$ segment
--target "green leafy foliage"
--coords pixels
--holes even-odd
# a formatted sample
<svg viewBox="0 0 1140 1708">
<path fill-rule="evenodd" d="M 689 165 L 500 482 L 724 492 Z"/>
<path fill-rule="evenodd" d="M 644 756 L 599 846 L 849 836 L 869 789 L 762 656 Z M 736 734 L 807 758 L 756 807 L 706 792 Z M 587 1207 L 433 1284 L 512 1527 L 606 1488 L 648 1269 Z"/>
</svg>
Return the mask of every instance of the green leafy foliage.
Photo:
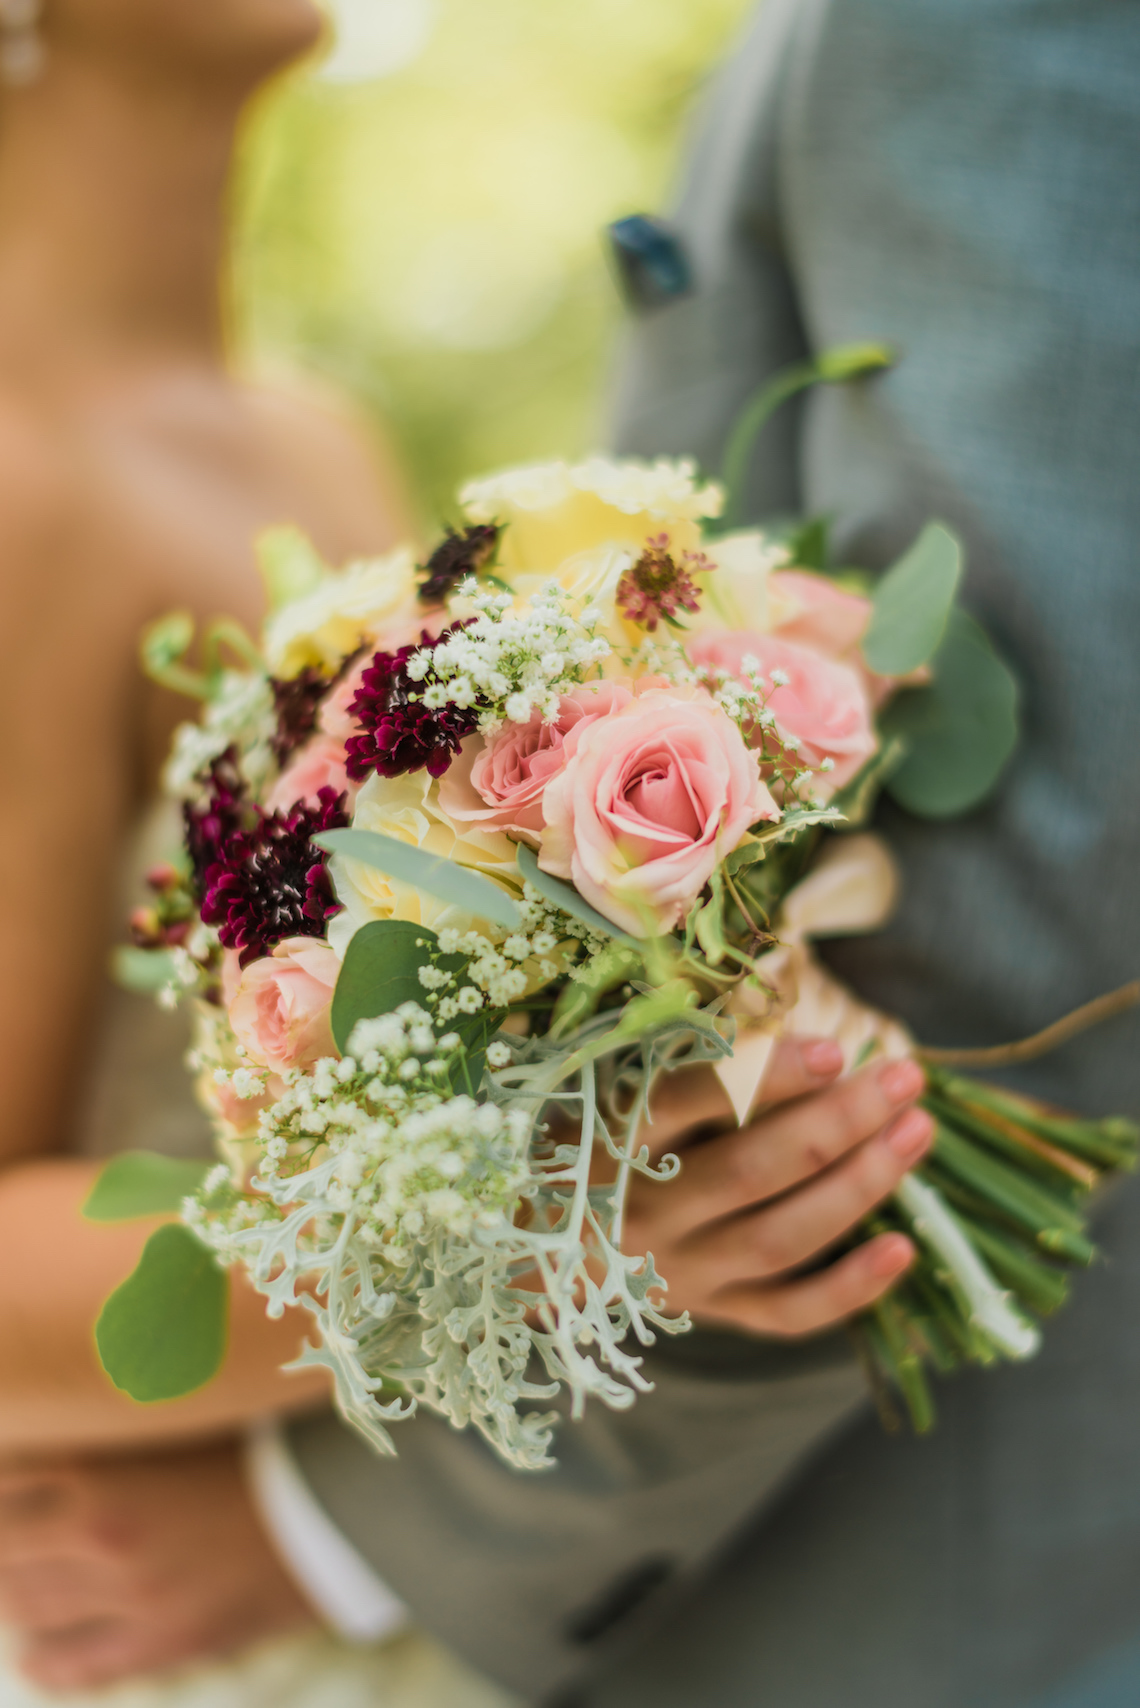
<svg viewBox="0 0 1140 1708">
<path fill-rule="evenodd" d="M 227 1340 L 228 1280 L 211 1254 L 186 1227 L 169 1223 L 149 1238 L 135 1272 L 107 1299 L 94 1330 L 100 1362 L 114 1385 L 136 1400 L 147 1403 L 175 1399 L 200 1388 L 216 1374 L 224 1358 Z"/>
<path fill-rule="evenodd" d="M 142 669 L 149 678 L 172 691 L 197 698 L 205 698 L 209 688 L 208 678 L 203 674 L 188 667 L 182 662 L 194 639 L 195 623 L 190 611 L 178 610 L 167 614 L 151 623 L 144 629 L 139 641 L 139 658 Z"/>
<path fill-rule="evenodd" d="M 82 1213 L 86 1219 L 98 1222 L 113 1222 L 178 1211 L 184 1198 L 197 1190 L 212 1164 L 206 1161 L 170 1157 L 144 1151 L 133 1151 L 114 1156 L 101 1171 L 83 1207 Z"/>
<path fill-rule="evenodd" d="M 517 853 L 517 865 L 524 879 L 532 885 L 547 902 L 594 930 L 630 947 L 639 948 L 638 940 L 620 930 L 586 902 L 571 885 L 539 868 L 536 852 L 524 844 L 520 844 Z"/>
<path fill-rule="evenodd" d="M 414 1001 L 422 1006 L 426 994 L 417 970 L 431 961 L 439 940 L 430 929 L 405 921 L 390 920 L 369 922 L 358 930 L 349 944 L 334 993 L 331 1014 L 332 1033 L 340 1051 L 347 1054 L 348 1040 L 358 1020 L 369 1019 L 391 1012 L 407 1001 Z M 438 957 L 438 965 L 449 971 L 459 971 L 464 964 L 461 956 Z"/>
<path fill-rule="evenodd" d="M 170 951 L 161 949 L 147 949 L 131 944 L 116 945 L 110 955 L 110 972 L 114 982 L 123 989 L 136 994 L 153 996 L 164 987 L 178 982 L 174 958 Z"/>
<path fill-rule="evenodd" d="M 886 791 L 909 812 L 928 818 L 950 817 L 973 808 L 990 792 L 1017 743 L 1017 683 L 978 624 L 963 611 L 954 611 L 945 638 L 935 658 L 933 685 L 901 693 L 885 710 L 880 724 L 885 738 L 902 740 L 907 754 L 886 780 Z"/>
<path fill-rule="evenodd" d="M 420 967 L 429 964 L 456 975 L 466 966 L 465 956 L 439 954 L 437 935 L 428 928 L 405 921 L 372 921 L 356 932 L 349 945 L 334 994 L 331 1015 L 333 1038 L 342 1054 L 348 1054 L 348 1043 L 357 1021 L 391 1013 L 409 1000 L 423 1006 L 427 993 L 418 976 Z M 481 1081 L 486 1049 L 503 1016 L 498 1010 L 485 1010 L 472 1016 L 460 1016 L 449 1022 L 435 1021 L 436 1032 L 455 1031 L 465 1043 L 466 1055 L 453 1069 L 452 1079 L 454 1090 L 476 1092 Z"/>
<path fill-rule="evenodd" d="M 962 571 L 962 554 L 959 542 L 949 530 L 937 522 L 928 524 L 904 556 L 881 578 L 873 594 L 873 615 L 861 647 L 868 666 L 880 675 L 903 676 L 931 660 L 943 637 Z"/>
<path fill-rule="evenodd" d="M 328 852 L 352 858 L 509 930 L 519 928 L 521 917 L 516 903 L 501 887 L 483 874 L 440 856 L 431 855 L 411 844 L 370 831 L 343 829 L 322 833 L 314 838 L 315 843 Z"/>
<path fill-rule="evenodd" d="M 784 540 L 795 566 L 825 573 L 830 561 L 830 532 L 831 520 L 829 516 L 823 515 L 810 518 L 792 528 Z"/>
<path fill-rule="evenodd" d="M 319 586 L 326 572 L 326 566 L 309 538 L 295 525 L 283 525 L 264 530 L 256 540 L 256 555 L 271 611 L 304 597 Z"/>
</svg>

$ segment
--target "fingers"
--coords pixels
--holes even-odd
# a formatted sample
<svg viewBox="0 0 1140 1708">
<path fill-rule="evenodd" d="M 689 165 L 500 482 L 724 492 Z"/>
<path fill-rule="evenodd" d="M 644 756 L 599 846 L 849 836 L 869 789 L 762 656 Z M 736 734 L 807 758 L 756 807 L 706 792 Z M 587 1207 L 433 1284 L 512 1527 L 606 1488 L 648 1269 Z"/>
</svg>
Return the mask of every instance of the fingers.
<svg viewBox="0 0 1140 1708">
<path fill-rule="evenodd" d="M 820 1272 L 793 1282 L 733 1287 L 714 1297 L 704 1315 L 706 1320 L 722 1322 L 753 1333 L 784 1338 L 808 1335 L 820 1332 L 869 1308 L 893 1286 L 912 1264 L 916 1250 L 907 1236 L 892 1233 L 878 1236 Z"/>
<path fill-rule="evenodd" d="M 663 1075 L 656 1083 L 650 1101 L 650 1122 L 643 1124 L 639 1137 L 656 1160 L 689 1131 L 712 1127 L 733 1131 L 738 1126 L 729 1098 L 709 1065 Z M 783 1036 L 776 1041 L 762 1084 L 763 1104 L 768 1107 L 821 1090 L 837 1077 L 843 1066 L 842 1051 L 832 1040 Z"/>
<path fill-rule="evenodd" d="M 720 1225 L 700 1229 L 683 1247 L 692 1279 L 712 1292 L 747 1279 L 764 1280 L 797 1268 L 837 1242 L 893 1192 L 905 1174 L 918 1162 L 933 1140 L 934 1123 L 923 1110 L 911 1108 L 843 1161 L 784 1198 Z"/>
<path fill-rule="evenodd" d="M 658 1242 L 681 1239 L 695 1230 L 786 1193 L 827 1170 L 876 1133 L 921 1092 L 925 1077 L 914 1062 L 903 1061 L 877 1065 L 812 1096 L 779 1106 L 738 1131 L 724 1134 L 686 1152 L 677 1183 L 639 1185 L 631 1197 L 631 1234 L 644 1218 L 645 1237 Z"/>
</svg>

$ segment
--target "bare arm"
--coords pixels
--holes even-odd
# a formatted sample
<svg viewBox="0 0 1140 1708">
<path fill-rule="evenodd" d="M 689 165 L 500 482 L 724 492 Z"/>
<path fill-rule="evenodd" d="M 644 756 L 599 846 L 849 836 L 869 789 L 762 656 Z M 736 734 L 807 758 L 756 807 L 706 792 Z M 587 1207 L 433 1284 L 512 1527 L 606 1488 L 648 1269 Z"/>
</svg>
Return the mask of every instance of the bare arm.
<svg viewBox="0 0 1140 1708">
<path fill-rule="evenodd" d="M 0 626 L 4 663 L 0 676 L 3 786 L 0 790 L 0 915 L 8 974 L 0 982 L 0 1162 L 60 1147 L 84 1060 L 84 1047 L 105 932 L 114 842 L 129 788 L 128 767 L 114 728 L 118 658 L 108 658 L 110 591 L 68 571 L 77 554 L 76 521 L 60 471 L 44 446 L 0 416 Z"/>
<path fill-rule="evenodd" d="M 266 1319 L 264 1300 L 234 1274 L 228 1355 L 220 1375 L 199 1392 L 177 1401 L 142 1406 L 115 1389 L 98 1363 L 92 1330 L 103 1301 L 132 1270 L 157 1220 L 110 1226 L 83 1221 L 81 1209 L 99 1165 L 78 1160 L 52 1159 L 16 1166 L 0 1174 L 0 1293 L 6 1301 L 0 1320 L 0 1454 L 108 1449 L 138 1444 L 175 1443 L 233 1428 L 266 1413 L 299 1409 L 320 1400 L 329 1391 L 323 1372 L 283 1375 L 279 1368 L 300 1352 L 308 1318 L 302 1311 L 290 1312 L 278 1323 Z"/>
</svg>

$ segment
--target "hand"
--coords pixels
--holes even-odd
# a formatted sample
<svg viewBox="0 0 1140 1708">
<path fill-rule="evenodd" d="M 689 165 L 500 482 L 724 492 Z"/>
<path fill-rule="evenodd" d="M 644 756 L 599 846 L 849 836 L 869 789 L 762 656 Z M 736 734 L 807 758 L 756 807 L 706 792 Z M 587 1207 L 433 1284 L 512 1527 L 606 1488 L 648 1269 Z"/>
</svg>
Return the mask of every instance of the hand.
<svg viewBox="0 0 1140 1708">
<path fill-rule="evenodd" d="M 766 1078 L 762 1110 L 738 1130 L 727 1097 L 710 1069 L 690 1069 L 660 1081 L 651 1108 L 655 1119 L 640 1135 L 656 1160 L 671 1150 L 682 1157 L 681 1173 L 663 1184 L 636 1175 L 630 1191 L 623 1247 L 630 1253 L 652 1252 L 656 1269 L 668 1281 L 667 1309 L 689 1311 L 696 1320 L 781 1337 L 809 1335 L 834 1325 L 872 1304 L 907 1270 L 916 1252 L 909 1238 L 885 1233 L 820 1268 L 815 1262 L 888 1197 L 931 1144 L 934 1123 L 913 1104 L 925 1085 L 921 1069 L 911 1061 L 880 1062 L 834 1084 L 842 1066 L 841 1052 L 831 1041 L 787 1037 L 778 1043 Z"/>
<path fill-rule="evenodd" d="M 197 1660 L 221 1657 L 260 1639 L 313 1623 L 314 1616 L 278 1560 L 260 1527 L 247 1492 L 238 1446 L 226 1442 L 193 1449 L 0 1467 L 0 1620 L 18 1633 L 20 1668 L 33 1682 L 50 1690 L 88 1689 Z"/>
</svg>

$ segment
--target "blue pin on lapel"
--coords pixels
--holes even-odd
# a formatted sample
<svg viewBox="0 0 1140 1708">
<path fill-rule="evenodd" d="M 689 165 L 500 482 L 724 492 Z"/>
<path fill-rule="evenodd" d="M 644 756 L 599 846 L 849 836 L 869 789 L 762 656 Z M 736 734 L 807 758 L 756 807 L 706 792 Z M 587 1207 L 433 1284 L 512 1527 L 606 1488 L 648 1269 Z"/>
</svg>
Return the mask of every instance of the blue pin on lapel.
<svg viewBox="0 0 1140 1708">
<path fill-rule="evenodd" d="M 679 235 L 663 220 L 647 215 L 633 215 L 614 222 L 607 229 L 610 251 L 623 293 L 631 307 L 640 311 L 661 307 L 690 293 L 693 287 L 692 269 Z"/>
</svg>

